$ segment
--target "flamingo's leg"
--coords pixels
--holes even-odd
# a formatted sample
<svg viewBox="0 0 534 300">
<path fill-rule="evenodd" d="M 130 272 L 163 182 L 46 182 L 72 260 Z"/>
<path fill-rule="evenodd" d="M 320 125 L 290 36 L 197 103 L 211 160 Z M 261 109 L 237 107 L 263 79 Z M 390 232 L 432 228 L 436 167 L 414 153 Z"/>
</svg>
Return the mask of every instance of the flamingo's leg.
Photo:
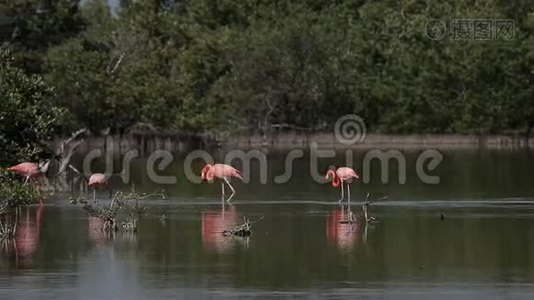
<svg viewBox="0 0 534 300">
<path fill-rule="evenodd" d="M 26 176 L 26 178 L 24 182 L 24 185 L 28 184 L 30 179 L 30 176 Z"/>
<path fill-rule="evenodd" d="M 347 195 L 349 208 L 350 210 L 350 186 L 347 182 Z"/>
<path fill-rule="evenodd" d="M 225 195 L 224 182 L 221 182 L 222 196 L 221 201 L 222 199 L 223 205 L 225 200 Z"/>
<path fill-rule="evenodd" d="M 232 192 L 232 193 L 228 199 L 226 201 L 228 202 L 226 203 L 230 203 L 231 198 L 232 199 L 236 192 L 232 185 L 231 185 L 226 177 L 225 176 L 224 180 L 226 183 L 230 188 Z"/>
<path fill-rule="evenodd" d="M 96 203 L 96 189 L 97 188 L 93 187 L 93 202 Z"/>
<path fill-rule="evenodd" d="M 364 242 L 366 245 L 367 241 L 368 233 L 368 227 L 370 226 L 365 226 L 364 233 Z"/>
<path fill-rule="evenodd" d="M 347 182 L 347 189 L 348 207 L 348 218 L 349 222 L 351 222 L 355 221 L 355 217 L 351 210 L 350 197 L 350 186 Z"/>
<path fill-rule="evenodd" d="M 368 206 L 369 205 L 365 204 L 362 206 L 364 214 L 364 219 L 365 217 L 366 222 L 369 222 L 368 211 Z"/>
<path fill-rule="evenodd" d="M 338 202 L 339 203 L 341 203 L 344 199 L 344 183 L 345 182 L 341 181 L 341 197 Z"/>
</svg>

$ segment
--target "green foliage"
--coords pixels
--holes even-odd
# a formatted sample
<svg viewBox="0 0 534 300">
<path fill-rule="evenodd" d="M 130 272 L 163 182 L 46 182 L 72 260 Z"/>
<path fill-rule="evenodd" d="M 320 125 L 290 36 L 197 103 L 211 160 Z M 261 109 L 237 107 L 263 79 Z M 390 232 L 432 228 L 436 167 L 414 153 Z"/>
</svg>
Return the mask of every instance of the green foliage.
<svg viewBox="0 0 534 300">
<path fill-rule="evenodd" d="M 52 105 L 54 91 L 44 83 L 40 76 L 28 76 L 20 69 L 12 65 L 12 57 L 9 52 L 0 48 L 0 163 L 9 164 L 26 160 L 35 160 L 45 155 L 46 147 L 45 142 L 50 141 L 66 121 L 66 110 Z"/>
<path fill-rule="evenodd" d="M 0 41 L 8 41 L 10 49 L 15 55 L 15 61 L 16 65 L 31 73 L 41 73 L 43 60 L 42 51 L 46 51 L 50 46 L 58 44 L 67 39 L 72 37 L 85 28 L 85 24 L 79 14 L 78 7 L 79 0 L 61 0 L 53 1 L 31 0 L 9 0 L 4 4 L 0 3 L 0 20 L 3 16 L 7 21 L 4 23 L 0 23 Z"/>
<path fill-rule="evenodd" d="M 178 52 L 177 46 L 183 43 L 178 26 L 168 14 L 156 12 L 146 7 L 136 7 L 134 11 L 126 10 L 120 20 L 113 18 L 102 4 L 97 1 L 87 5 L 84 12 L 90 25 L 89 29 L 77 37 L 49 51 L 47 79 L 58 88 L 57 104 L 66 107 L 73 113 L 80 125 L 95 130 L 103 129 L 109 127 L 117 131 L 123 130 L 138 122 L 146 122 L 162 127 L 173 127 L 177 110 L 182 107 L 177 83 L 173 81 L 176 70 L 173 62 Z"/>
<path fill-rule="evenodd" d="M 4 171 L 0 170 L 0 215 L 1 215 L 17 207 L 37 203 L 41 196 L 38 190 L 30 185 L 24 185 L 11 174 L 9 174 Z"/>
<path fill-rule="evenodd" d="M 52 105 L 68 109 L 74 117 L 75 126 L 98 130 L 110 127 L 114 132 L 122 132 L 138 122 L 149 123 L 161 128 L 191 131 L 242 131 L 267 133 L 276 128 L 308 128 L 327 131 L 344 114 L 357 113 L 365 119 L 370 130 L 377 132 L 413 133 L 468 133 L 529 132 L 534 124 L 534 36 L 534 4 L 531 0 L 513 1 L 423 1 L 419 0 L 389 1 L 342 0 L 332 1 L 304 0 L 292 1 L 238 0 L 156 1 L 121 1 L 120 9 L 113 14 L 104 0 L 91 0 L 80 6 L 71 1 L 59 1 L 48 13 L 46 22 L 31 12 L 32 5 L 10 10 L 21 19 L 19 27 L 32 29 L 11 44 L 29 49 L 19 55 L 37 55 L 41 72 L 46 81 L 58 91 Z M 453 19 L 511 19 L 516 23 L 514 40 L 453 40 L 450 32 L 441 40 L 432 40 L 425 35 L 426 26 L 431 19 L 440 19 L 450 26 Z M 68 31 L 65 24 L 73 24 Z"/>
</svg>

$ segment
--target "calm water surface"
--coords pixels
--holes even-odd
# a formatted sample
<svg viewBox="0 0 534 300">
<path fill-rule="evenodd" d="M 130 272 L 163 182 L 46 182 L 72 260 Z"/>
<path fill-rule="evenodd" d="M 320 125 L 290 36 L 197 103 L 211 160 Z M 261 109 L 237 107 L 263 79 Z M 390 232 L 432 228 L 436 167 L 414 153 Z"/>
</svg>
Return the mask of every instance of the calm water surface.
<svg viewBox="0 0 534 300">
<path fill-rule="evenodd" d="M 141 160 L 135 162 L 133 182 L 138 190 L 150 192 L 164 188 L 169 195 L 168 199 L 147 199 L 148 214 L 140 220 L 138 234 L 118 233 L 112 238 L 100 231 L 101 221 L 88 216 L 81 208 L 69 204 L 67 194 L 56 195 L 42 208 L 34 207 L 22 210 L 15 241 L 2 246 L 0 254 L 0 299 L 135 299 L 159 298 L 188 299 L 204 298 L 311 299 L 429 299 L 532 299 L 534 292 L 534 187 L 531 174 L 534 169 L 534 153 L 527 151 L 448 151 L 435 173 L 441 176 L 441 184 L 427 185 L 417 181 L 413 161 L 418 152 L 407 152 L 409 170 L 407 184 L 398 184 L 394 168 L 389 184 L 381 184 L 377 165 L 369 184 L 353 184 L 353 209 L 361 219 L 361 202 L 367 192 L 390 197 L 372 207 L 372 212 L 381 223 L 366 227 L 361 221 L 354 225 L 341 223 L 344 212 L 337 202 L 339 191 L 310 179 L 308 160 L 295 161 L 293 178 L 286 184 L 260 184 L 254 174 L 249 184 L 234 183 L 238 191 L 232 207 L 221 205 L 219 184 L 193 184 L 184 180 L 180 158 L 165 173 L 179 175 L 178 183 L 171 186 L 156 185 L 149 181 Z M 249 239 L 224 237 L 219 233 L 241 222 L 244 216 L 252 219 L 265 218 L 255 225 L 253 234 Z M 269 174 L 280 174 L 284 164 L 282 155 L 269 155 Z M 359 154 L 355 153 L 355 167 L 360 168 Z M 326 168 L 331 162 L 324 160 L 319 167 Z M 98 197 L 105 201 L 106 193 L 100 193 Z M 130 188 L 117 182 L 121 189 Z"/>
</svg>

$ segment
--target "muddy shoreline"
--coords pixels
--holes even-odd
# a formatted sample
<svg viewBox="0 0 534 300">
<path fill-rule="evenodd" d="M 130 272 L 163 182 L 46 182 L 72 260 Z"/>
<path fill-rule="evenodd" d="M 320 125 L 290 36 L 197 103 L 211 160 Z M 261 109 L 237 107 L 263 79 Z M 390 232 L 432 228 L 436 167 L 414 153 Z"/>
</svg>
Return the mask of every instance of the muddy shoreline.
<svg viewBox="0 0 534 300">
<path fill-rule="evenodd" d="M 90 136 L 81 144 L 77 152 L 85 153 L 94 149 L 108 149 L 121 154 L 134 150 L 138 151 L 140 155 L 146 155 L 158 150 L 163 150 L 175 153 L 182 153 L 196 149 L 207 149 L 218 148 L 231 150 L 236 149 L 248 149 L 269 148 L 274 150 L 307 149 L 316 144 L 319 149 L 367 149 L 371 148 L 386 149 L 472 149 L 480 148 L 497 149 L 520 149 L 534 147 L 534 137 L 527 138 L 523 136 L 499 135 L 430 135 L 426 134 L 400 135 L 368 134 L 359 142 L 348 144 L 340 143 L 333 133 L 312 133 L 286 132 L 272 135 L 268 137 L 257 135 L 202 136 L 183 134 L 130 134 L 126 135 Z M 54 144 L 59 145 L 64 139 L 57 139 Z"/>
</svg>

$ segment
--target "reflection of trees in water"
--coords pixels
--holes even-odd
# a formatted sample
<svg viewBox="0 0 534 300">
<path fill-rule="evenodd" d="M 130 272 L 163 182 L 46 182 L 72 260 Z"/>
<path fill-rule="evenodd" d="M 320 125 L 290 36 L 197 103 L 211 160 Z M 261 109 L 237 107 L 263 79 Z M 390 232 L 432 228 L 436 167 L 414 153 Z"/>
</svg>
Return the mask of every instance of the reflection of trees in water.
<svg viewBox="0 0 534 300">
<path fill-rule="evenodd" d="M 242 220 L 241 217 L 233 206 L 228 209 L 221 208 L 223 209 L 216 211 L 203 212 L 201 217 L 202 227 L 201 232 L 203 245 L 206 249 L 218 252 L 226 252 L 232 248 L 233 243 L 236 239 L 232 237 L 223 236 L 222 232 L 232 228 L 239 224 Z"/>
<path fill-rule="evenodd" d="M 42 177 L 43 185 L 42 183 L 43 189 L 51 193 L 55 193 L 57 192 L 62 193 L 64 192 L 69 193 L 74 196 L 81 196 L 86 197 L 89 190 L 87 184 L 88 180 L 81 174 L 74 170 L 70 168 L 67 169 L 61 173 L 56 173 L 60 171 L 58 171 L 58 163 L 53 161 L 51 164 L 51 170 L 47 176 Z"/>
<path fill-rule="evenodd" d="M 359 224 L 357 222 L 353 223 L 346 223 L 346 212 L 343 206 L 342 208 L 337 208 L 331 211 L 328 217 L 327 222 L 327 239 L 330 243 L 335 245 L 341 249 L 350 249 L 357 245 L 359 236 L 360 228 Z"/>
<path fill-rule="evenodd" d="M 12 239 L 6 239 L 2 241 L 1 249 L 0 253 L 11 262 L 15 262 L 16 267 L 26 267 L 31 265 L 39 244 L 39 239 L 43 215 L 44 206 L 38 206 L 33 214 L 34 208 L 22 208 L 17 212 L 4 216 L 6 222 L 15 222 L 13 228 L 15 231 Z"/>
</svg>

